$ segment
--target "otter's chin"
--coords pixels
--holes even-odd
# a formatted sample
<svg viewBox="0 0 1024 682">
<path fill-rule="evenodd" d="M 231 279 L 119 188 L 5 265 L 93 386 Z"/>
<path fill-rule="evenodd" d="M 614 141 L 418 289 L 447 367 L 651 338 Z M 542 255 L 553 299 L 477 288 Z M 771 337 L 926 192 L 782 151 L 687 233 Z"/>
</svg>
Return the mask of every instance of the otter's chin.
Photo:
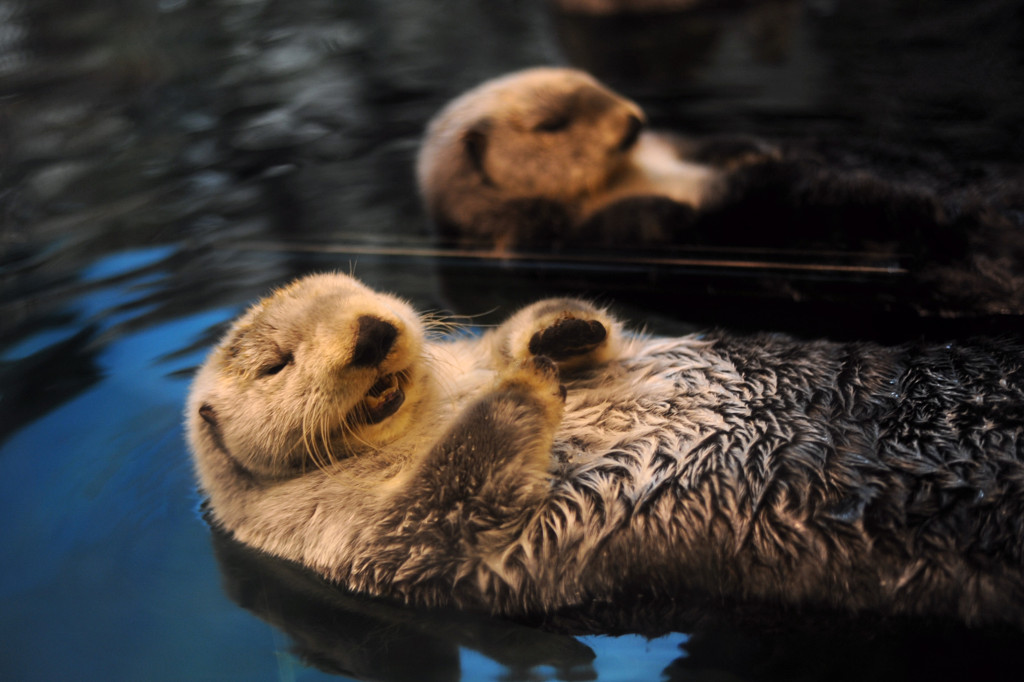
<svg viewBox="0 0 1024 682">
<path fill-rule="evenodd" d="M 405 392 L 402 385 L 402 377 L 398 374 L 389 374 L 382 377 L 372 386 L 359 406 L 360 420 L 364 425 L 373 425 L 381 422 L 396 413 L 405 401 Z"/>
<path fill-rule="evenodd" d="M 631 152 L 622 153 L 614 149 L 607 163 L 607 171 L 605 176 L 603 185 L 591 194 L 604 194 L 610 191 L 629 180 L 635 170 L 633 162 L 634 158 Z"/>
</svg>

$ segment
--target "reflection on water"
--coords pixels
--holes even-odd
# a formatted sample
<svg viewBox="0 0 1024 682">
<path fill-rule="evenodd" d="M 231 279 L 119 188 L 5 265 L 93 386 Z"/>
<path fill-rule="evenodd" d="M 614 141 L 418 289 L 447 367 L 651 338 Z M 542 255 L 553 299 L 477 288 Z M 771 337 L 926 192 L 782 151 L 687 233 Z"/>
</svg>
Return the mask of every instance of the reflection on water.
<svg viewBox="0 0 1024 682">
<path fill-rule="evenodd" d="M 212 537 L 226 591 L 234 602 L 287 633 L 291 653 L 299 660 L 326 672 L 374 680 L 459 680 L 463 672 L 495 671 L 487 676 L 511 681 L 619 679 L 718 680 L 756 679 L 797 681 L 836 680 L 898 681 L 948 679 L 983 679 L 1019 665 L 1021 635 L 1003 632 L 982 632 L 920 623 L 807 621 L 781 628 L 779 619 L 716 622 L 698 619 L 687 623 L 692 635 L 669 634 L 646 641 L 640 649 L 635 637 L 569 636 L 558 632 L 534 629 L 473 613 L 395 607 L 387 602 L 353 595 L 330 585 L 302 567 L 256 552 L 215 531 Z M 580 622 L 571 629 L 575 632 L 601 632 L 601 624 Z"/>
<path fill-rule="evenodd" d="M 235 602 L 287 632 L 297 656 L 328 672 L 378 680 L 457 680 L 460 676 L 460 648 L 474 651 L 506 668 L 505 680 L 528 680 L 530 669 L 548 665 L 555 669 L 555 679 L 595 679 L 594 652 L 576 639 L 466 613 L 404 609 L 385 602 L 353 596 L 329 586 L 301 567 L 257 553 L 214 531 L 214 547 L 224 578 L 225 590 Z"/>
<path fill-rule="evenodd" d="M 626 316 L 667 332 L 688 328 L 690 323 L 771 324 L 807 332 L 887 337 L 972 331 L 974 325 L 873 316 L 889 279 L 820 278 L 812 288 L 864 305 L 855 330 L 830 301 L 791 301 L 792 320 L 745 297 L 758 277 L 710 268 L 686 270 L 667 292 L 662 275 L 643 263 L 485 263 L 437 253 L 416 195 L 412 165 L 423 124 L 445 101 L 481 79 L 536 63 L 569 63 L 589 69 L 644 105 L 657 125 L 699 131 L 741 131 L 784 137 L 809 134 L 896 140 L 976 178 L 994 166 L 1019 164 L 1024 153 L 1019 124 L 1024 115 L 1022 12 L 1011 0 L 903 2 L 771 0 L 729 3 L 678 15 L 610 19 L 554 14 L 541 0 L 354 0 L 343 3 L 326 0 L 122 0 L 0 0 L 0 507 L 3 548 L 0 678 L 9 679 L 316 679 L 322 670 L 385 677 L 422 666 L 450 679 L 630 679 L 666 675 L 672 679 L 757 679 L 781 675 L 787 660 L 811 680 L 828 657 L 851 661 L 809 634 L 760 637 L 710 629 L 653 640 L 560 635 L 457 617 L 439 620 L 304 587 L 229 575 L 225 593 L 201 518 L 179 424 L 189 373 L 229 319 L 270 286 L 312 269 L 353 269 L 373 286 L 398 291 L 420 308 L 502 316 L 515 301 L 565 288 L 634 302 Z M 838 663 L 822 670 L 839 679 L 872 676 L 877 669 L 914 670 L 958 647 L 980 652 L 973 664 L 1011 659 L 1012 642 L 966 635 L 875 640 L 863 632 L 839 641 L 867 655 L 845 673 Z M 322 621 L 354 609 L 360 615 L 331 636 L 373 628 L 372 643 L 391 643 L 384 665 L 361 645 L 340 661 L 338 649 L 322 648 Z M 315 613 L 275 613 L 263 596 L 275 590 Z M 393 650 L 429 639 L 429 661 L 404 659 Z M 301 662 L 284 652 L 305 646 Z M 272 624 L 239 609 L 229 596 Z"/>
</svg>

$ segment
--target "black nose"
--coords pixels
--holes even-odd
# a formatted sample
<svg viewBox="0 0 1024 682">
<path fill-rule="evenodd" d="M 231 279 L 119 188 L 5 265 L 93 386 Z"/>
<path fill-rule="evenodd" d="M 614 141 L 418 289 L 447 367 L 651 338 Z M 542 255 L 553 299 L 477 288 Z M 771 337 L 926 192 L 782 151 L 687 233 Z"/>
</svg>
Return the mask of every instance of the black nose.
<svg viewBox="0 0 1024 682">
<path fill-rule="evenodd" d="M 388 354 L 393 346 L 398 334 L 396 327 L 390 323 L 371 316 L 361 316 L 358 320 L 358 327 L 355 345 L 351 361 L 353 366 L 371 366 L 379 364 Z"/>
<path fill-rule="evenodd" d="M 643 120 L 634 115 L 630 115 L 627 121 L 627 128 L 625 134 L 620 143 L 620 150 L 625 151 L 631 148 L 636 142 L 645 125 Z"/>
</svg>

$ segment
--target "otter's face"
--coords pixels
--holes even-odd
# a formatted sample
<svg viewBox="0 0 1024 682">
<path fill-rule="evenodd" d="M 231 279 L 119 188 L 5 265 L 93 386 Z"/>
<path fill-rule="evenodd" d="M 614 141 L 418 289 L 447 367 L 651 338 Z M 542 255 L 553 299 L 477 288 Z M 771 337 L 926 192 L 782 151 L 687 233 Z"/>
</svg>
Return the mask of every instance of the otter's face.
<svg viewBox="0 0 1024 682">
<path fill-rule="evenodd" d="M 481 187 L 498 191 L 504 198 L 542 198 L 571 203 L 603 190 L 624 165 L 645 121 L 640 107 L 612 92 L 585 73 L 574 69 L 536 68 L 492 80 L 461 96 L 442 112 L 429 129 L 420 161 L 420 178 L 427 195 L 445 192 L 443 166 L 459 165 L 467 173 L 475 176 Z M 459 159 L 446 158 L 444 147 Z"/>
<path fill-rule="evenodd" d="M 408 304 L 394 297 L 372 291 L 349 276 L 334 274 L 305 277 L 267 297 L 242 316 L 207 360 L 195 380 L 189 400 L 189 434 L 202 471 L 204 457 L 224 453 L 248 471 L 263 476 L 286 476 L 373 448 L 401 434 L 422 394 L 421 351 L 424 337 L 418 318 Z"/>
</svg>

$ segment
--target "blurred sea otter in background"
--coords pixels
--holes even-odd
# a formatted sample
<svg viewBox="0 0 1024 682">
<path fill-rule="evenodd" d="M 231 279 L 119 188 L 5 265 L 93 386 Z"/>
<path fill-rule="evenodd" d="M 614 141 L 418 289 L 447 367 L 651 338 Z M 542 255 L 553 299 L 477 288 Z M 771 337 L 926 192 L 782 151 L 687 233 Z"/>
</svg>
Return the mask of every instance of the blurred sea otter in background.
<svg viewBox="0 0 1024 682">
<path fill-rule="evenodd" d="M 742 135 L 684 136 L 646 130 L 643 110 L 583 72 L 572 68 L 537 67 L 492 79 L 451 100 L 429 123 L 418 158 L 417 176 L 424 204 L 443 238 L 498 251 L 545 248 L 616 249 L 658 247 L 666 245 L 864 251 L 902 258 L 918 282 L 955 306 L 996 314 L 1024 312 L 1024 224 L 1024 190 L 1012 191 L 1012 178 L 997 188 L 975 188 L 962 178 L 938 177 L 910 154 L 814 140 L 772 142 Z"/>
</svg>

